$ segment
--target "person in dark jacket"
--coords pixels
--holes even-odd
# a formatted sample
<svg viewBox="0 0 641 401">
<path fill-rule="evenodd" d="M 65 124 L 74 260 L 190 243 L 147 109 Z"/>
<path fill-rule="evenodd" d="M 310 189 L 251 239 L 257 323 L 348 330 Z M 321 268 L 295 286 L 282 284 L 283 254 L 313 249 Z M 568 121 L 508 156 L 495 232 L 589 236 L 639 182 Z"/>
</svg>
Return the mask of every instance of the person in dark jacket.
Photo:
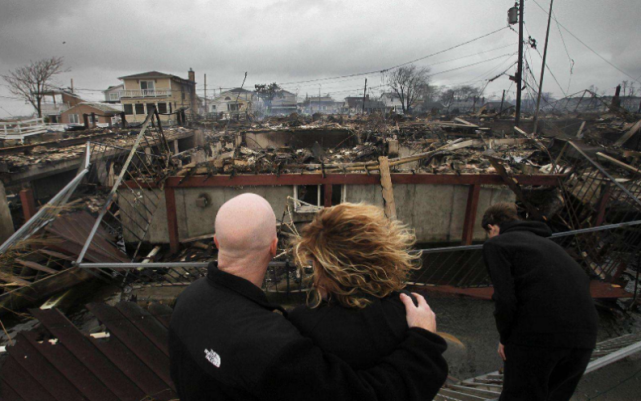
<svg viewBox="0 0 641 401">
<path fill-rule="evenodd" d="M 407 321 L 410 328 L 396 346 L 378 364 L 366 369 L 355 370 L 338 357 L 322 351 L 312 340 L 303 336 L 286 318 L 286 312 L 277 306 L 270 304 L 261 289 L 267 268 L 277 249 L 276 220 L 270 205 L 262 198 L 253 194 L 243 194 L 225 203 L 217 213 L 215 242 L 219 250 L 218 263 L 209 265 L 207 277 L 197 280 L 179 296 L 170 322 L 169 343 L 171 376 L 181 401 L 204 400 L 402 400 L 431 393 L 431 386 L 425 384 L 423 376 L 428 366 L 435 365 L 434 335 L 428 331 L 435 327 L 435 317 L 422 297 L 418 297 L 419 305 L 415 306 L 407 295 L 402 299 L 407 311 Z"/>
<path fill-rule="evenodd" d="M 313 292 L 307 306 L 296 307 L 289 315 L 289 319 L 304 335 L 313 339 L 323 351 L 336 355 L 355 369 L 368 369 L 379 363 L 405 340 L 408 329 L 404 308 L 399 298 L 409 274 L 417 265 L 420 255 L 409 253 L 416 237 L 398 221 L 386 218 L 382 210 L 372 205 L 344 203 L 339 205 L 321 210 L 302 231 L 300 237 L 293 243 L 293 253 L 298 264 L 305 267 L 311 261 L 313 269 Z M 435 333 L 430 333 L 431 341 L 424 350 L 432 355 L 432 360 L 421 367 L 423 386 L 431 390 L 427 393 L 412 392 L 402 400 L 432 400 L 447 378 L 448 366 L 442 355 L 447 346 L 444 340 Z"/>
<path fill-rule="evenodd" d="M 504 386 L 500 400 L 570 400 L 587 366 L 596 343 L 597 329 L 597 313 L 590 293 L 588 276 L 577 263 L 563 248 L 549 239 L 551 231 L 545 223 L 519 220 L 515 203 L 499 203 L 488 208 L 483 217 L 482 225 L 490 237 L 483 246 L 484 259 L 494 287 L 495 318 L 500 337 L 499 354 L 504 361 Z"/>
</svg>

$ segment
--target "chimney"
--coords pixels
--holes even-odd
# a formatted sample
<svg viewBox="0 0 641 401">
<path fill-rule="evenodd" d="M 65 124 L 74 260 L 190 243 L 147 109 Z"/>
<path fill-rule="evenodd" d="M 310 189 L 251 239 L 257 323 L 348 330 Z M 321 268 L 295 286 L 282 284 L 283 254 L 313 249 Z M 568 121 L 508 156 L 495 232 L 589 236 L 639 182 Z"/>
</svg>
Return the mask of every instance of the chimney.
<svg viewBox="0 0 641 401">
<path fill-rule="evenodd" d="M 195 73 L 191 67 L 188 72 L 188 80 L 190 81 L 195 82 Z"/>
</svg>

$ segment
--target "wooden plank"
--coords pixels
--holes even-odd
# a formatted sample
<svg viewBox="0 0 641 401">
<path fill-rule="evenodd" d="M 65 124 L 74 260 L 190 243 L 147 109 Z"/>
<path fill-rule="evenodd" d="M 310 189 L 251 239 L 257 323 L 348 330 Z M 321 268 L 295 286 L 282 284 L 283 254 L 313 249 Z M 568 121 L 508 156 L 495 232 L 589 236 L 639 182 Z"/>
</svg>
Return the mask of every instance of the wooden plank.
<svg viewBox="0 0 641 401">
<path fill-rule="evenodd" d="M 583 137 L 583 131 L 586 125 L 586 121 L 583 121 L 577 133 L 576 138 L 578 139 L 582 139 Z"/>
<path fill-rule="evenodd" d="M 26 370 L 21 367 L 13 357 L 7 357 L 2 367 L 1 374 L 3 381 L 6 381 L 15 391 L 19 396 L 26 400 L 49 401 L 56 401 L 56 398 L 53 396 L 37 382 L 34 379 Z"/>
<path fill-rule="evenodd" d="M 7 273 L 1 272 L 0 273 L 0 280 L 4 281 L 4 282 L 23 287 L 26 287 L 32 284 L 32 283 L 28 281 Z"/>
<path fill-rule="evenodd" d="M 35 262 L 23 260 L 21 259 L 15 259 L 16 262 L 21 265 L 32 269 L 44 272 L 50 274 L 54 274 L 58 273 L 58 271 L 48 267 L 39 264 Z"/>
<path fill-rule="evenodd" d="M 619 147 L 623 145 L 637 133 L 641 130 L 641 120 L 639 120 L 621 137 L 617 140 L 614 144 L 615 147 Z"/>
<path fill-rule="evenodd" d="M 109 401 L 118 400 L 114 393 L 91 372 L 85 366 L 85 365 L 63 346 L 59 345 L 53 345 L 47 342 L 39 343 L 37 334 L 34 332 L 24 332 L 23 334 L 26 341 L 51 363 L 51 365 L 69 380 L 78 390 L 82 394 L 89 400 L 94 401 Z"/>
<path fill-rule="evenodd" d="M 26 401 L 21 397 L 19 396 L 7 382 L 1 379 L 1 376 L 0 379 L 0 398 L 4 401 Z"/>
<path fill-rule="evenodd" d="M 47 249 L 39 249 L 38 252 L 39 253 L 56 258 L 64 260 L 73 261 L 77 259 L 59 252 L 54 251 Z"/>
<path fill-rule="evenodd" d="M 169 328 L 171 317 L 173 310 L 169 306 L 155 302 L 149 305 L 148 310 L 164 327 Z"/>
<path fill-rule="evenodd" d="M 84 364 L 86 368 L 99 378 L 107 387 L 111 389 L 116 396 L 122 399 L 140 399 L 145 396 L 144 392 L 138 387 L 115 365 L 103 354 L 99 351 L 91 341 L 79 331 L 66 317 L 56 310 L 41 310 L 33 309 L 29 312 L 43 324 L 48 331 L 58 338 L 61 343 L 79 360 Z"/>
<path fill-rule="evenodd" d="M 34 378 L 40 384 L 59 401 L 85 400 L 81 393 L 67 380 L 63 374 L 52 366 L 43 355 L 39 353 L 37 349 L 31 345 L 21 332 L 17 335 L 15 345 L 8 348 L 8 354 L 14 357 L 20 366 L 31 374 Z"/>
<path fill-rule="evenodd" d="M 387 157 L 381 156 L 379 159 L 381 178 L 382 195 L 384 200 L 385 208 L 385 215 L 390 219 L 396 219 L 397 216 L 392 183 L 389 166 L 389 161 Z"/>
<path fill-rule="evenodd" d="M 169 400 L 178 398 L 173 389 L 169 386 L 132 352 L 117 338 L 112 336 L 106 341 L 92 340 L 93 343 L 139 387 L 147 394 L 154 394 L 154 400 Z M 166 369 L 169 370 L 169 365 L 166 365 Z"/>
<path fill-rule="evenodd" d="M 600 152 L 597 152 L 597 157 L 612 163 L 618 166 L 635 174 L 641 174 L 641 169 L 636 168 L 619 160 Z"/>
<path fill-rule="evenodd" d="M 463 227 L 462 241 L 464 245 L 471 245 L 473 240 L 474 228 L 478 207 L 481 185 L 476 184 L 469 187 L 468 196 L 466 207 L 465 216 Z"/>
<path fill-rule="evenodd" d="M 166 355 L 169 356 L 168 343 L 169 343 L 168 330 L 149 313 L 133 302 L 121 302 L 116 305 L 117 309 Z"/>
<path fill-rule="evenodd" d="M 169 366 L 169 357 L 163 353 L 160 349 L 127 319 L 117 309 L 101 303 L 92 303 L 86 306 L 108 329 L 112 335 L 116 337 L 121 341 L 144 363 L 168 385 L 172 383 L 167 366 Z"/>
</svg>

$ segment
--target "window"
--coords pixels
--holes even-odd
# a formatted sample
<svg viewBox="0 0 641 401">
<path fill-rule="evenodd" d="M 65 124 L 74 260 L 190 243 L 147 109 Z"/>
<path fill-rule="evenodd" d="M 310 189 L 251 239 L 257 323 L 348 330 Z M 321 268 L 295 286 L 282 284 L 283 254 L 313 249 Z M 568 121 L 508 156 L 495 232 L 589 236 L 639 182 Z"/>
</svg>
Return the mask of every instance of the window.
<svg viewBox="0 0 641 401">
<path fill-rule="evenodd" d="M 211 112 L 216 112 L 216 105 L 211 105 Z"/>
<path fill-rule="evenodd" d="M 99 123 L 99 116 L 95 115 L 91 116 L 90 114 L 89 118 L 91 123 L 95 123 L 95 124 Z"/>
<path fill-rule="evenodd" d="M 305 203 L 295 203 L 295 211 L 298 213 L 316 213 L 319 209 L 319 207 L 324 207 L 325 185 L 300 185 L 298 186 L 294 186 L 294 198 L 297 202 L 299 200 Z M 331 205 L 336 205 L 344 202 L 344 190 L 345 186 L 341 185 L 332 185 Z"/>
<path fill-rule="evenodd" d="M 169 113 L 170 113 L 174 112 L 172 110 L 172 106 L 171 102 L 167 103 L 169 104 Z"/>
<path fill-rule="evenodd" d="M 167 112 L 167 103 L 158 103 L 158 112 L 161 113 L 166 114 Z"/>
<path fill-rule="evenodd" d="M 135 114 L 138 115 L 143 115 L 145 114 L 144 105 L 145 104 L 135 104 Z"/>
<path fill-rule="evenodd" d="M 141 90 L 146 91 L 152 91 L 155 89 L 155 85 L 154 81 L 140 81 L 140 84 Z"/>
<path fill-rule="evenodd" d="M 124 109 L 124 113 L 127 115 L 133 115 L 133 105 L 131 104 L 125 104 L 123 105 Z"/>
<path fill-rule="evenodd" d="M 118 101 L 120 98 L 119 93 L 117 92 L 113 93 L 110 93 L 109 96 L 109 100 L 112 101 Z"/>
<path fill-rule="evenodd" d="M 146 106 L 147 113 L 148 113 L 154 109 L 155 108 L 155 104 L 151 103 L 148 103 Z"/>
<path fill-rule="evenodd" d="M 77 114 L 69 114 L 69 123 L 72 124 L 78 124 L 79 122 L 79 115 Z"/>
</svg>

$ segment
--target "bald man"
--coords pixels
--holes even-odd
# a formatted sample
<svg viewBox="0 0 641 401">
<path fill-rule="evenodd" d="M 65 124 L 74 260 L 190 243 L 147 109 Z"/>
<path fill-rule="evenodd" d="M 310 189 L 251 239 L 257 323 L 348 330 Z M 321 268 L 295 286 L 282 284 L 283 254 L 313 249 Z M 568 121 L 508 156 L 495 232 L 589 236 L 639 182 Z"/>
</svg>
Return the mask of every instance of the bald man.
<svg viewBox="0 0 641 401">
<path fill-rule="evenodd" d="M 324 354 L 310 339 L 303 337 L 286 318 L 286 312 L 278 306 L 270 304 L 261 289 L 268 265 L 277 252 L 276 219 L 269 202 L 254 194 L 243 194 L 230 200 L 219 209 L 215 224 L 215 242 L 219 250 L 218 263 L 212 263 L 208 269 L 208 276 L 193 283 L 180 295 L 173 313 L 169 331 L 171 374 L 181 400 L 318 400 L 331 401 L 424 399 L 433 391 L 425 377 L 431 375 L 443 375 L 448 369 L 441 355 L 446 343 L 435 344 L 436 321 L 433 313 L 420 295 L 416 306 L 408 296 L 402 295 L 406 308 L 409 330 L 403 343 L 377 366 L 368 370 L 354 371 L 345 362 L 330 354 Z"/>
</svg>

